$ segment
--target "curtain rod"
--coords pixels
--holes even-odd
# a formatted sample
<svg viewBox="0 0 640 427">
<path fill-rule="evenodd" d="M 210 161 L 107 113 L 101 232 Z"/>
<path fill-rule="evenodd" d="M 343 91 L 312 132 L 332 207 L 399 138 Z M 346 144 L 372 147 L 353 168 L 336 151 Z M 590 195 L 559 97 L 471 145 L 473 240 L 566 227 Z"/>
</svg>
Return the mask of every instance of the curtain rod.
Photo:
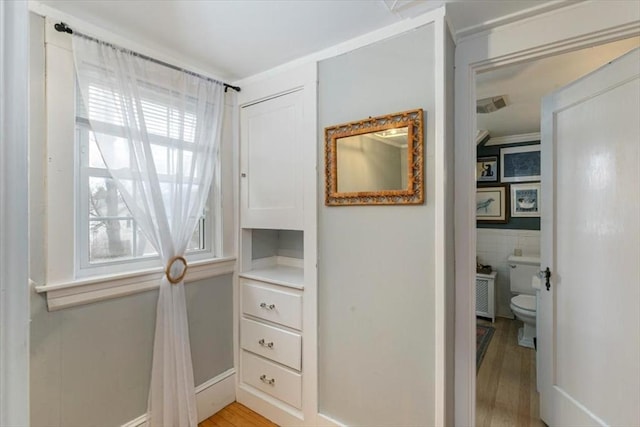
<svg viewBox="0 0 640 427">
<path fill-rule="evenodd" d="M 183 72 L 210 81 L 221 84 L 224 86 L 226 93 L 229 88 L 239 92 L 242 90 L 239 86 L 234 86 L 223 82 L 200 74 L 153 58 L 128 49 L 125 49 L 117 46 L 97 39 L 79 32 L 77 32 L 68 27 L 65 23 L 61 22 L 54 25 L 55 30 L 59 32 L 64 32 L 70 34 L 75 34 L 84 38 L 101 43 L 102 43 L 120 50 L 128 52 L 143 59 Z"/>
</svg>

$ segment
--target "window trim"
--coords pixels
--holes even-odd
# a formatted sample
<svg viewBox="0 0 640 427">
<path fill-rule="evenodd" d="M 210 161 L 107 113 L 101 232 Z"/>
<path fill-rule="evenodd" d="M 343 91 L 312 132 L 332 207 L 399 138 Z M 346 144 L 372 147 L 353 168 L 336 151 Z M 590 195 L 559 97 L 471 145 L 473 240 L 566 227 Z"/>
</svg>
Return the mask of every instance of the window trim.
<svg viewBox="0 0 640 427">
<path fill-rule="evenodd" d="M 44 49 L 46 68 L 43 72 L 45 84 L 43 137 L 34 143 L 43 145 L 44 159 L 30 159 L 33 164 L 43 161 L 45 179 L 43 189 L 44 204 L 39 212 L 43 218 L 44 233 L 42 238 L 44 243 L 43 258 L 30 267 L 32 271 L 42 268 L 44 278 L 31 283 L 36 292 L 46 296 L 49 311 L 125 296 L 154 289 L 159 286 L 163 268 L 157 260 L 148 268 L 143 268 L 138 264 L 137 270 L 124 272 L 121 268 L 116 273 L 80 278 L 76 276 L 75 222 L 77 210 L 75 195 L 76 187 L 74 157 L 77 152 L 75 145 L 68 142 L 75 140 L 75 79 L 71 39 L 66 35 L 55 31 L 51 20 L 47 19 L 45 27 L 45 44 Z M 236 105 L 235 98 L 226 97 L 225 102 L 227 109 L 223 123 L 224 131 L 219 156 L 219 167 L 216 171 L 216 183 L 210 191 L 221 202 L 212 204 L 218 211 L 209 227 L 219 236 L 211 242 L 217 258 L 197 259 L 188 255 L 189 269 L 185 278 L 186 283 L 233 273 L 236 268 L 236 254 L 235 227 L 237 211 L 233 203 L 236 185 L 235 170 L 236 153 L 233 147 L 237 137 L 235 113 L 231 111 Z"/>
<path fill-rule="evenodd" d="M 161 278 L 164 274 L 164 267 L 153 268 L 118 274 L 113 274 L 69 281 L 62 283 L 35 286 L 36 293 L 46 293 L 48 310 L 54 311 L 66 308 L 134 294 L 159 288 Z M 190 263 L 184 280 L 185 284 L 204 279 L 230 274 L 235 271 L 236 257 L 222 257 L 220 258 L 196 261 Z"/>
<path fill-rule="evenodd" d="M 158 255 L 132 257 L 91 263 L 89 252 L 89 226 L 91 219 L 88 215 L 87 208 L 89 201 L 88 193 L 89 189 L 88 181 L 91 176 L 109 176 L 108 169 L 91 167 L 89 160 L 90 141 L 92 129 L 90 121 L 77 110 L 82 101 L 79 96 L 75 71 L 73 75 L 74 85 L 74 158 L 73 171 L 75 210 L 75 218 L 73 226 L 74 236 L 74 266 L 73 276 L 78 279 L 143 270 L 156 267 L 160 263 Z M 222 212 L 219 184 L 221 161 L 219 154 L 217 154 L 214 180 L 208 194 L 205 209 L 206 215 L 200 226 L 205 226 L 201 235 L 204 239 L 204 248 L 186 252 L 185 256 L 189 262 L 208 259 L 214 259 L 222 253 L 221 221 L 218 217 Z M 170 147 L 176 147 L 180 144 L 187 143 L 165 135 L 149 134 L 150 142 L 155 145 Z M 105 122 L 98 122 L 103 131 L 115 135 L 126 134 L 122 125 Z M 149 84 L 147 90 L 167 90 L 160 86 Z M 193 156 L 197 155 L 196 144 L 193 144 Z M 168 103 L 172 100 L 170 96 L 164 94 Z M 134 223 L 138 222 L 131 215 L 131 219 Z M 134 231 L 134 236 L 141 231 Z M 167 107 L 172 108 L 170 102 Z M 99 170 L 99 174 L 94 173 Z"/>
</svg>

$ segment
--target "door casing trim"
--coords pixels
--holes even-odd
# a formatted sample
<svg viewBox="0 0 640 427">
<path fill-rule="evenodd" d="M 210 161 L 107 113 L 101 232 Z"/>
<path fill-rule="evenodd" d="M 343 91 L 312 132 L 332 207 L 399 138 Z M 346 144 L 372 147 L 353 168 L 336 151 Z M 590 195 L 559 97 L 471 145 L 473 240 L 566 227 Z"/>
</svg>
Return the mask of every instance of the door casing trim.
<svg viewBox="0 0 640 427">
<path fill-rule="evenodd" d="M 508 65 L 527 62 L 640 35 L 640 9 L 632 2 L 616 2 L 616 8 L 611 8 L 601 2 L 583 2 L 526 19 L 458 40 L 455 63 L 455 169 L 456 173 L 455 186 L 455 355 L 454 367 L 455 387 L 455 426 L 475 425 L 476 389 L 475 342 L 475 293 L 473 289 L 475 279 L 476 233 L 475 208 L 475 163 L 476 151 L 475 78 L 477 73 Z"/>
</svg>

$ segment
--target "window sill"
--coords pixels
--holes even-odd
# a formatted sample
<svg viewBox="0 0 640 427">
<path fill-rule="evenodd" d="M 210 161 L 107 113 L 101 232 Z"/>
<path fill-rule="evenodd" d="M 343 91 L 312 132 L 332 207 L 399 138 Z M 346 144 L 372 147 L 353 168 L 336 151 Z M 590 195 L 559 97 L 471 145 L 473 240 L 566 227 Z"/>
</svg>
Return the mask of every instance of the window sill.
<svg viewBox="0 0 640 427">
<path fill-rule="evenodd" d="M 36 286 L 35 290 L 39 293 L 46 293 L 48 310 L 52 311 L 109 299 L 121 297 L 159 288 L 159 281 L 164 273 L 161 267 L 156 268 L 122 274 L 93 277 L 89 279 L 76 280 L 69 282 Z M 194 261 L 190 263 L 184 282 L 188 283 L 208 278 L 234 273 L 236 261 L 236 257 L 226 257 L 209 260 Z"/>
</svg>

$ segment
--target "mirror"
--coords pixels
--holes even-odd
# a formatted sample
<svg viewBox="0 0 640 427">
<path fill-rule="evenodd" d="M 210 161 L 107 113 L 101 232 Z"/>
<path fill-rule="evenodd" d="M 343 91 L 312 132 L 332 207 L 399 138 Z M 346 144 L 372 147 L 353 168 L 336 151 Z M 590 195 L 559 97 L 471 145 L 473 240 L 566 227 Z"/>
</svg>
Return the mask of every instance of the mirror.
<svg viewBox="0 0 640 427">
<path fill-rule="evenodd" d="M 325 202 L 327 206 L 365 205 L 420 204 L 424 202 L 423 179 L 423 111 L 418 109 L 325 128 L 325 155 L 326 189 Z"/>
</svg>

